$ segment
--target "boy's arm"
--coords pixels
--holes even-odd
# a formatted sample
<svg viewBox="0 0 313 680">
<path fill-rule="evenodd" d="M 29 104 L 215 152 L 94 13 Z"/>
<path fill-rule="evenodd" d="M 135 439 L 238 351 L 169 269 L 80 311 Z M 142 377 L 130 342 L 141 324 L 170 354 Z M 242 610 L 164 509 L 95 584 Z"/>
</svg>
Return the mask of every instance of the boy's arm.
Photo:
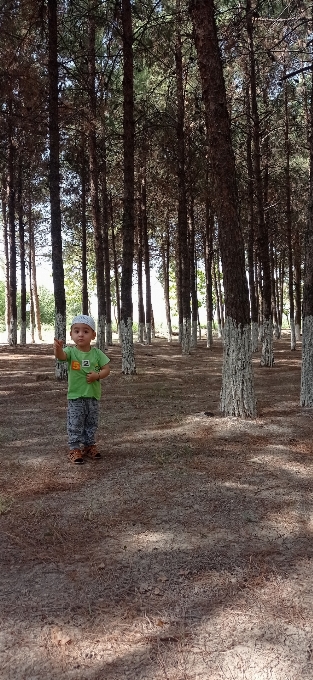
<svg viewBox="0 0 313 680">
<path fill-rule="evenodd" d="M 65 352 L 63 350 L 63 341 L 61 340 L 54 339 L 54 354 L 55 358 L 61 361 L 65 361 L 67 360 L 67 356 Z"/>
<path fill-rule="evenodd" d="M 107 377 L 110 373 L 110 367 L 109 363 L 101 367 L 101 368 L 98 374 L 99 379 L 103 379 Z"/>
<path fill-rule="evenodd" d="M 87 374 L 87 382 L 89 383 L 102 379 L 106 378 L 109 374 L 110 372 L 110 368 L 109 364 L 107 364 L 102 367 L 98 373 L 93 371 Z"/>
</svg>

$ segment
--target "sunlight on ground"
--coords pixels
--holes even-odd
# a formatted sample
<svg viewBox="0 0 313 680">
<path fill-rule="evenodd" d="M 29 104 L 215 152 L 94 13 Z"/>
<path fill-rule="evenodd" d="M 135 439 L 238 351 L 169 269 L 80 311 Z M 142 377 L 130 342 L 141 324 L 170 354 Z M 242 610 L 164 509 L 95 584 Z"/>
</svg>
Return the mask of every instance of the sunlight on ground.
<svg viewBox="0 0 313 680">
<path fill-rule="evenodd" d="M 278 454 L 274 455 L 261 455 L 256 458 L 252 458 L 250 462 L 255 462 L 264 465 L 265 462 L 269 468 L 283 470 L 293 474 L 300 475 L 304 478 L 312 478 L 312 469 L 313 459 L 310 468 L 307 460 L 305 465 L 295 461 L 290 461 L 286 460 L 286 455 L 292 455 L 288 448 L 288 443 L 285 444 L 270 444 L 265 447 L 277 452 L 281 452 L 281 455 Z"/>
<path fill-rule="evenodd" d="M 256 487 L 256 485 L 246 484 L 238 482 L 230 482 L 226 481 L 222 483 L 222 486 L 228 488 L 238 490 L 236 489 L 240 489 L 250 491 L 254 491 Z"/>
</svg>

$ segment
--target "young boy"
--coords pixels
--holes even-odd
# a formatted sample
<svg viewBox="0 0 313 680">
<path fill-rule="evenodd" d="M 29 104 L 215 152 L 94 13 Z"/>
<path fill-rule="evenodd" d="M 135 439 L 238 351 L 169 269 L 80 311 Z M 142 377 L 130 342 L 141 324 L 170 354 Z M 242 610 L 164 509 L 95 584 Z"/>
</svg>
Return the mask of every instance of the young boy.
<svg viewBox="0 0 313 680">
<path fill-rule="evenodd" d="M 83 464 L 85 458 L 89 457 L 94 460 L 101 458 L 95 444 L 95 436 L 98 425 L 99 403 L 101 392 L 100 380 L 105 378 L 110 374 L 109 359 L 102 351 L 91 345 L 91 341 L 96 338 L 95 323 L 92 317 L 82 314 L 75 317 L 72 322 L 70 336 L 76 346 L 67 346 L 63 348 L 63 341 L 54 339 L 54 355 L 59 361 L 68 361 L 68 401 L 67 424 L 69 447 L 69 459 L 76 464 Z"/>
</svg>

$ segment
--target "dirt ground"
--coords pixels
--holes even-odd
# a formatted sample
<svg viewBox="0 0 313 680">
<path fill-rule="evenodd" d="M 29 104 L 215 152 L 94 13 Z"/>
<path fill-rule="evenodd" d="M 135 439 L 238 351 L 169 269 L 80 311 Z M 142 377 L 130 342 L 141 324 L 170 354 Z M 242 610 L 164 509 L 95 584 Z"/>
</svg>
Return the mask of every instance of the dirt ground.
<svg viewBox="0 0 313 680">
<path fill-rule="evenodd" d="M 66 417 L 66 385 L 54 382 L 52 346 L 0 347 L 0 430 L 1 452 L 0 481 L 0 676 L 1 680 L 308 680 L 313 678 L 312 503 L 313 443 L 312 411 L 299 407 L 301 350 L 290 351 L 288 337 L 275 343 L 275 368 L 259 368 L 259 354 L 254 358 L 258 416 L 255 420 L 224 418 L 219 415 L 222 351 L 219 340 L 209 352 L 203 340 L 189 358 L 181 356 L 177 341 L 171 345 L 159 338 L 151 347 L 136 345 L 137 376 L 122 377 L 119 345 L 109 348 L 111 375 L 103 384 L 99 441 L 103 460 L 76 467 L 67 460 Z"/>
</svg>

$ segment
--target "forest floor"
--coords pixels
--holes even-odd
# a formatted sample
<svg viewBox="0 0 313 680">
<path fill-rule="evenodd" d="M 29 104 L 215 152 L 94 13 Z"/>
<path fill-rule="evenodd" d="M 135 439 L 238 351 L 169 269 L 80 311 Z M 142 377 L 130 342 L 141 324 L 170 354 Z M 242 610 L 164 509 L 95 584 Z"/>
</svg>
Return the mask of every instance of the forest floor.
<svg viewBox="0 0 313 680">
<path fill-rule="evenodd" d="M 103 384 L 99 441 L 103 460 L 76 466 L 68 462 L 66 439 L 66 385 L 54 382 L 52 346 L 0 347 L 0 430 L 1 452 L 0 481 L 0 679 L 9 680 L 313 680 L 313 590 L 312 586 L 313 530 L 312 480 L 313 470 L 312 410 L 299 407 L 301 347 L 291 353 L 287 337 L 275 343 L 275 366 L 271 369 L 259 368 L 259 354 L 253 358 L 259 417 L 250 421 L 219 416 L 222 352 L 220 340 L 210 352 L 202 340 L 189 357 L 181 357 L 177 341 L 171 345 L 159 337 L 151 347 L 135 344 L 137 376 L 122 376 L 120 346 L 109 348 L 111 375 Z"/>
</svg>

